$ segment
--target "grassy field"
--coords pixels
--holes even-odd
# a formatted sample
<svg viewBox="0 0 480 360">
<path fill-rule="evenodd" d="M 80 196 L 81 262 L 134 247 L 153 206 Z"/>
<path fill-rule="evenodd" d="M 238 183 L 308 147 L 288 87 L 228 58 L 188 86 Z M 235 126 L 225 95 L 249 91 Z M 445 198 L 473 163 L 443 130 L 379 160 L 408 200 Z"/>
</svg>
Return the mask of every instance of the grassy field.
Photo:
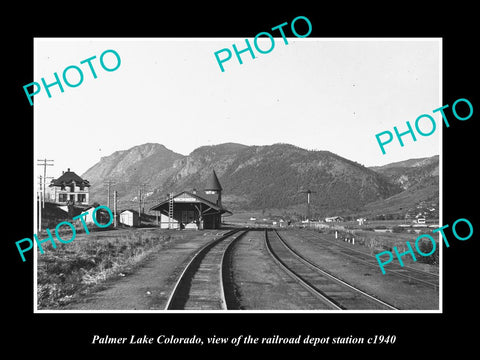
<svg viewBox="0 0 480 360">
<path fill-rule="evenodd" d="M 108 279 L 118 276 L 124 276 L 138 265 L 151 253 L 158 250 L 172 238 L 172 232 L 167 230 L 151 229 L 120 229 L 115 230 L 92 232 L 88 234 L 79 234 L 71 243 L 65 244 L 57 243 L 57 248 L 53 249 L 50 243 L 44 243 L 45 254 L 38 253 L 37 262 L 37 285 L 38 309 L 57 309 L 68 303 L 76 296 L 83 295 L 100 286 Z M 69 235 L 64 235 L 67 240 Z"/>
<path fill-rule="evenodd" d="M 366 252 L 373 256 L 384 251 L 392 251 L 395 246 L 400 254 L 408 250 L 406 243 L 409 242 L 415 252 L 415 242 L 419 234 L 415 233 L 412 229 L 393 228 L 398 230 L 391 232 L 378 232 L 366 230 L 351 229 L 345 230 L 326 229 L 316 230 L 311 229 L 307 231 L 317 231 L 328 234 L 334 239 L 335 230 L 337 232 L 338 240 L 342 241 L 346 239 L 348 243 L 354 242 L 355 246 L 360 248 L 364 248 Z M 431 234 L 431 229 L 426 228 L 422 228 L 420 234 L 429 234 L 436 240 L 436 251 L 430 256 L 425 256 L 416 255 L 417 263 L 430 264 L 428 265 L 439 266 L 439 251 L 438 234 Z M 432 249 L 432 244 L 429 240 L 421 239 L 418 243 L 420 250 L 424 253 L 429 253 Z M 415 264 L 410 255 L 402 257 L 402 260 L 409 265 Z"/>
</svg>

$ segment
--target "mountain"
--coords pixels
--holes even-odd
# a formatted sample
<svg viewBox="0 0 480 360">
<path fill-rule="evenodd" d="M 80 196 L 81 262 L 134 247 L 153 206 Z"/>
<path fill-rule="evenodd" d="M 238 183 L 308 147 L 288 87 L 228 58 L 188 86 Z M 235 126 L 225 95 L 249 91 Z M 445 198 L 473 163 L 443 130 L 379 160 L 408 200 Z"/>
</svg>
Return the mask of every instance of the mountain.
<svg viewBox="0 0 480 360">
<path fill-rule="evenodd" d="M 376 167 L 369 168 L 385 176 L 393 183 L 401 187 L 403 191 L 388 198 L 372 202 L 368 204 L 364 207 L 363 211 L 371 217 L 380 214 L 401 217 L 408 215 L 412 217 L 421 214 L 430 218 L 439 218 L 439 155 L 426 158 L 412 159 Z"/>
<path fill-rule="evenodd" d="M 266 146 L 249 146 L 233 143 L 227 143 L 218 145 L 199 147 L 186 156 L 175 153 L 158 144 L 144 144 L 103 157 L 99 162 L 82 175 L 82 178 L 89 180 L 91 184 L 91 200 L 105 204 L 107 191 L 104 182 L 111 179 L 116 183 L 111 187 L 119 192 L 119 209 L 138 206 L 138 188 L 141 183 L 146 183 L 144 196 L 147 210 L 156 203 L 164 199 L 169 192 L 179 192 L 183 190 L 202 189 L 214 168 L 223 188 L 223 203 L 229 210 L 271 210 L 299 214 L 305 214 L 306 195 L 297 192 L 301 189 L 308 189 L 312 191 L 311 212 L 314 216 L 324 216 L 359 213 L 369 204 L 384 201 L 404 192 L 407 181 L 398 180 L 402 175 L 407 174 L 409 188 L 414 189 L 422 171 L 427 171 L 425 166 L 420 166 L 414 171 L 415 166 L 406 163 L 402 165 L 368 168 L 328 151 L 311 151 L 287 144 L 277 144 Z"/>
<path fill-rule="evenodd" d="M 371 167 L 369 168 L 386 176 L 396 184 L 400 185 L 405 190 L 417 184 L 419 184 L 430 179 L 435 178 L 438 180 L 439 172 L 439 155 L 426 158 L 412 159 L 388 164 L 383 166 Z"/>
<path fill-rule="evenodd" d="M 186 189 L 201 188 L 214 168 L 224 189 L 223 202 L 229 209 L 282 209 L 305 204 L 305 195 L 297 194 L 299 189 L 309 189 L 314 192 L 315 202 L 312 201 L 312 210 L 325 213 L 335 209 L 355 209 L 372 201 L 385 198 L 401 191 L 400 187 L 390 183 L 385 177 L 358 164 L 326 151 L 310 151 L 287 144 L 276 144 L 269 146 L 248 146 L 230 143 L 213 146 L 200 147 L 183 159 L 177 160 L 174 166 L 179 170 L 158 187 L 159 193 L 176 192 Z"/>
<path fill-rule="evenodd" d="M 117 151 L 110 155 L 101 158 L 99 162 L 87 170 L 81 177 L 90 181 L 91 186 L 90 189 L 90 198 L 94 201 L 105 204 L 107 196 L 107 190 L 106 181 L 111 181 L 115 184 L 111 187 L 119 192 L 119 201 L 124 202 L 126 206 L 131 202 L 132 194 L 138 192 L 138 186 L 144 183 L 161 183 L 168 177 L 175 172 L 173 165 L 175 161 L 185 156 L 174 152 L 159 144 L 147 143 L 127 150 Z"/>
</svg>

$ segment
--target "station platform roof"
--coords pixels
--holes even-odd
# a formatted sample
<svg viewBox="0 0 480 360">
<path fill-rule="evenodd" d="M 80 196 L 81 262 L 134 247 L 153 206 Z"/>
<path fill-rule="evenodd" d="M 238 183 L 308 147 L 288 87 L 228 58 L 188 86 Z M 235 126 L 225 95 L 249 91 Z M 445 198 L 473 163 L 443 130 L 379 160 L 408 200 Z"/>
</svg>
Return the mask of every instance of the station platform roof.
<svg viewBox="0 0 480 360">
<path fill-rule="evenodd" d="M 174 206 L 175 207 L 181 204 L 202 204 L 203 208 L 202 213 L 207 214 L 222 214 L 227 213 L 231 215 L 233 214 L 231 212 L 220 205 L 218 205 L 198 194 L 191 192 L 187 191 L 183 191 L 173 196 Z M 159 211 L 163 213 L 168 214 L 169 204 L 169 198 L 150 208 L 151 211 Z M 206 193 L 206 197 L 208 196 Z"/>
</svg>

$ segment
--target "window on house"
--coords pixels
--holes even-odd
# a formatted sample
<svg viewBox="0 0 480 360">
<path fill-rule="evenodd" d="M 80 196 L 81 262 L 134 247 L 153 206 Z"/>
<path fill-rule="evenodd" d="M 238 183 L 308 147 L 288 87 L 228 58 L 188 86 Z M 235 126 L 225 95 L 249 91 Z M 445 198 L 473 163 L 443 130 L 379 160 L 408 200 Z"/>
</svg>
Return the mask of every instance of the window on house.
<svg viewBox="0 0 480 360">
<path fill-rule="evenodd" d="M 67 200 L 67 194 L 59 194 L 59 202 L 66 202 Z"/>
<path fill-rule="evenodd" d="M 86 195 L 84 194 L 78 194 L 77 196 L 78 202 L 85 202 L 86 200 Z"/>
</svg>

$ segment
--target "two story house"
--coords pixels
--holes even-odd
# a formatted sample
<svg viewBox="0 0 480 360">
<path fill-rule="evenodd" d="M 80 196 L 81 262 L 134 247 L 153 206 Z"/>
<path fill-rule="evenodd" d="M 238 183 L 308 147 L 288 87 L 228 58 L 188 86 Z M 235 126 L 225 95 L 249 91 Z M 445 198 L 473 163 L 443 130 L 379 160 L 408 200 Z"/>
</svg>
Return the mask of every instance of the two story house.
<svg viewBox="0 0 480 360">
<path fill-rule="evenodd" d="M 58 179 L 53 179 L 49 185 L 50 191 L 50 200 L 56 203 L 63 204 L 74 204 L 83 205 L 89 203 L 89 189 L 90 185 L 88 181 L 83 179 L 68 168 L 66 172 L 64 171 Z"/>
</svg>

